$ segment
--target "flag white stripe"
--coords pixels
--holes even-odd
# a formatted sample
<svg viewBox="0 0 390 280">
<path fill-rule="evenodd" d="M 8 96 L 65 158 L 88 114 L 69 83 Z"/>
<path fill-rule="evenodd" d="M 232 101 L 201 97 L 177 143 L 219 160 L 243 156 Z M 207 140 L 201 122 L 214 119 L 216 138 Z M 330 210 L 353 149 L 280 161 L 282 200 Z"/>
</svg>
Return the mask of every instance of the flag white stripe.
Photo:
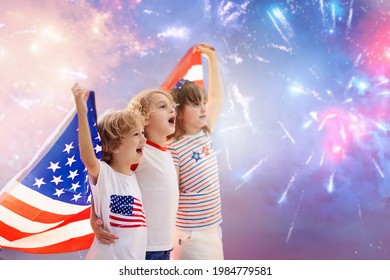
<svg viewBox="0 0 390 280">
<path fill-rule="evenodd" d="M 26 187 L 22 184 L 16 182 L 17 185 L 12 189 L 8 193 L 20 200 L 32 206 L 42 210 L 42 211 L 46 211 L 52 213 L 62 215 L 68 215 L 81 212 L 90 206 L 84 206 L 76 205 L 55 200 L 43 195 L 38 192 Z"/>
<path fill-rule="evenodd" d="M 197 65 L 194 65 L 188 70 L 186 74 L 183 78 L 184 79 L 191 81 L 196 81 L 203 80 L 203 68 L 201 64 Z"/>
<path fill-rule="evenodd" d="M 35 233 L 44 231 L 54 227 L 60 224 L 62 222 L 53 223 L 49 224 L 45 223 L 35 222 L 21 216 L 0 205 L 0 215 L 2 222 L 3 222 L 9 226 L 19 230 L 23 232 L 30 233 Z"/>
<path fill-rule="evenodd" d="M 30 236 L 17 240 L 11 242 L 5 239 L 0 236 L 0 245 L 4 246 L 16 248 L 34 248 L 47 246 L 59 243 L 65 241 L 69 240 L 71 238 L 75 238 L 87 235 L 92 233 L 92 230 L 90 226 L 90 219 L 85 219 L 87 220 L 83 220 L 68 224 L 63 227 L 39 234 L 34 235 Z"/>
</svg>

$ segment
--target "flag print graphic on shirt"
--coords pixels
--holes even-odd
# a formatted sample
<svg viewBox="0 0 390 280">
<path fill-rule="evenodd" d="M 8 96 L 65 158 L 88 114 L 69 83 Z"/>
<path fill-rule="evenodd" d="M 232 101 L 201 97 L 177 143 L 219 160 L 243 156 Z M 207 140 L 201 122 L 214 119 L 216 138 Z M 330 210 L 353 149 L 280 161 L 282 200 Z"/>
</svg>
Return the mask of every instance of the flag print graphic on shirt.
<svg viewBox="0 0 390 280">
<path fill-rule="evenodd" d="M 132 196 L 128 195 L 110 195 L 110 210 L 111 212 L 109 216 L 110 220 L 110 226 L 114 227 L 123 228 L 127 228 L 146 227 L 146 220 L 145 215 L 142 204 L 140 200 Z"/>
</svg>

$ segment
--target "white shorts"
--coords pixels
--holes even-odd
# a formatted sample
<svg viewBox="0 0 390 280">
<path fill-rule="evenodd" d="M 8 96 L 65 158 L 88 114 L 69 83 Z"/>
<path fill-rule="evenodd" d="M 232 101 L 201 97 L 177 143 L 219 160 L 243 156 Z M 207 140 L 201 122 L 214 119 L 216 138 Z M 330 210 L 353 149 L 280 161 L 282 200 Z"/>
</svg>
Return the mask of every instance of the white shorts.
<svg viewBox="0 0 390 280">
<path fill-rule="evenodd" d="M 205 229 L 201 229 L 191 230 L 175 228 L 174 239 L 174 248 L 171 254 L 171 259 L 176 260 L 223 260 L 224 258 L 223 252 L 222 235 L 221 226 L 217 225 L 210 228 Z"/>
</svg>

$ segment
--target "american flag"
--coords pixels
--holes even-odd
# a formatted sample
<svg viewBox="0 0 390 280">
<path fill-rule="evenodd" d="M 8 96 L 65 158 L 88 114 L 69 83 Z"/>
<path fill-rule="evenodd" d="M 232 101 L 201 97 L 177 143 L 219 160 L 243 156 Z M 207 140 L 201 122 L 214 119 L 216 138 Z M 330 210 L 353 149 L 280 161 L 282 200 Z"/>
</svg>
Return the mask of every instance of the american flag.
<svg viewBox="0 0 390 280">
<path fill-rule="evenodd" d="M 9 182 L 0 194 L 0 247 L 31 253 L 53 253 L 79 251 L 89 248 L 93 240 L 93 236 L 89 221 L 92 196 L 87 177 L 87 172 L 79 156 L 78 137 L 78 127 L 76 110 L 73 108 L 62 123 L 54 132 L 47 142 L 28 166 Z M 97 132 L 94 93 L 91 92 L 87 104 L 89 109 L 88 118 L 91 129 L 91 133 L 96 154 L 100 159 L 101 153 L 100 139 Z"/>
<path fill-rule="evenodd" d="M 110 198 L 110 208 L 111 212 L 109 216 L 110 221 L 110 226 L 115 227 L 125 228 L 144 227 L 146 226 L 146 219 L 145 214 L 143 210 L 142 204 L 140 200 L 132 196 L 122 195 L 112 195 Z"/>
<path fill-rule="evenodd" d="M 28 166 L 10 181 L 0 192 L 0 247 L 29 253 L 42 254 L 73 252 L 89 248 L 94 238 L 90 224 L 90 207 L 92 199 L 91 191 L 87 179 L 87 174 L 84 166 L 80 159 L 78 147 L 77 118 L 76 110 L 72 109 L 64 121 L 53 133 L 47 142 Z M 195 82 L 203 87 L 203 74 L 201 53 L 192 46 L 175 67 L 160 88 L 167 91 L 183 78 Z M 89 114 L 88 114 L 95 151 L 100 158 L 101 148 L 95 125 L 96 121 L 96 112 L 93 92 L 91 92 L 88 102 Z"/>
<path fill-rule="evenodd" d="M 204 88 L 203 67 L 201 54 L 193 45 L 182 58 L 173 70 L 168 77 L 160 87 L 162 90 L 169 91 L 176 83 L 182 79 L 184 79 L 195 82 L 200 86 Z"/>
</svg>

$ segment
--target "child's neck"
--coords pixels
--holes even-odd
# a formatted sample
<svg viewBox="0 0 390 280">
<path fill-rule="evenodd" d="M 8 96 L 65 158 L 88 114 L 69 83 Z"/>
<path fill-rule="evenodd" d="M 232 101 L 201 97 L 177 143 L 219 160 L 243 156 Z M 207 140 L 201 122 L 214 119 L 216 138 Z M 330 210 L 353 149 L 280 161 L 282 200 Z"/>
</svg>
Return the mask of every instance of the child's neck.
<svg viewBox="0 0 390 280">
<path fill-rule="evenodd" d="M 148 141 L 152 142 L 162 147 L 164 147 L 166 142 L 166 136 L 156 135 L 152 135 L 154 134 L 150 135 L 149 135 L 146 137 Z"/>
<path fill-rule="evenodd" d="M 185 128 L 185 135 L 193 135 L 197 134 L 203 130 L 200 128 L 201 129 L 197 128 Z"/>
<path fill-rule="evenodd" d="M 132 172 L 130 168 L 130 165 L 125 164 L 127 165 L 120 164 L 114 161 L 113 160 L 110 164 L 110 167 L 114 170 L 119 173 L 121 173 L 125 175 L 132 175 Z"/>
</svg>

